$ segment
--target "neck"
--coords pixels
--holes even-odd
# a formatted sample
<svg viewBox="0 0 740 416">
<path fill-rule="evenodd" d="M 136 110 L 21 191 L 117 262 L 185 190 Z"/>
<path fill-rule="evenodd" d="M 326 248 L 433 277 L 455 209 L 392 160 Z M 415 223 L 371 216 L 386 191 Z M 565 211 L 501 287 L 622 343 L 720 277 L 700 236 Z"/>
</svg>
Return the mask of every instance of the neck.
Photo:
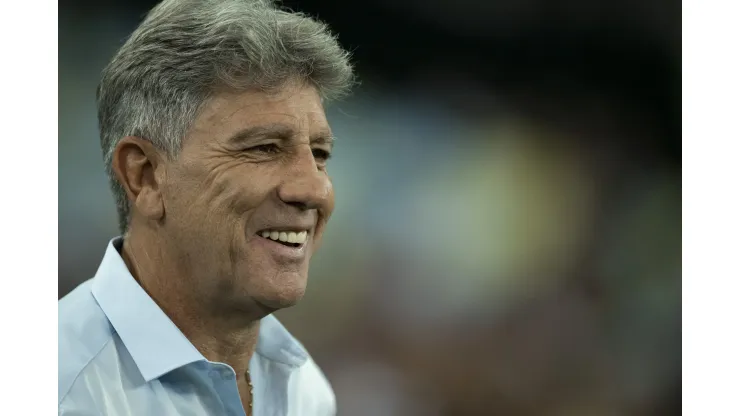
<svg viewBox="0 0 740 416">
<path fill-rule="evenodd" d="M 135 232 L 132 230 L 124 240 L 122 256 L 129 270 L 141 286 L 204 357 L 210 361 L 226 363 L 232 367 L 240 379 L 247 371 L 251 357 L 256 347 L 259 330 L 259 319 L 247 319 L 244 313 L 229 313 L 221 309 L 216 310 L 211 303 L 203 301 L 193 288 L 192 279 L 186 276 L 180 269 L 178 260 L 169 254 L 162 248 L 167 246 L 159 241 L 153 233 L 144 231 Z"/>
</svg>

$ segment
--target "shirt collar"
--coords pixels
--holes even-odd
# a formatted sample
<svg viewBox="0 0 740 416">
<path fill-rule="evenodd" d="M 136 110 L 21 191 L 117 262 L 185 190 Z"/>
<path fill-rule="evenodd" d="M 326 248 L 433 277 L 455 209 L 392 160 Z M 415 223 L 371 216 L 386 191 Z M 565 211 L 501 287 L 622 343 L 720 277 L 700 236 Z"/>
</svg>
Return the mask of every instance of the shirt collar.
<svg viewBox="0 0 740 416">
<path fill-rule="evenodd" d="M 123 239 L 119 237 L 110 242 L 92 284 L 92 294 L 131 355 L 143 377 L 148 382 L 178 368 L 205 358 L 191 343 L 132 276 L 119 252 L 122 248 Z M 270 315 L 262 319 L 256 349 L 256 353 L 270 360 L 296 367 L 301 366 L 308 358 L 308 354 L 301 344 L 294 338 L 274 316 Z"/>
<path fill-rule="evenodd" d="M 91 290 L 93 295 L 135 362 L 144 379 L 148 382 L 178 368 L 196 361 L 205 360 L 203 356 L 189 341 L 137 282 L 129 271 L 119 252 L 122 247 L 123 238 L 116 238 L 110 242 L 93 282 Z"/>
<path fill-rule="evenodd" d="M 259 334 L 256 349 L 256 353 L 270 360 L 285 364 L 294 367 L 298 367 L 304 364 L 307 360 L 309 356 L 305 349 L 285 328 L 273 315 L 269 315 L 261 320 Z"/>
</svg>

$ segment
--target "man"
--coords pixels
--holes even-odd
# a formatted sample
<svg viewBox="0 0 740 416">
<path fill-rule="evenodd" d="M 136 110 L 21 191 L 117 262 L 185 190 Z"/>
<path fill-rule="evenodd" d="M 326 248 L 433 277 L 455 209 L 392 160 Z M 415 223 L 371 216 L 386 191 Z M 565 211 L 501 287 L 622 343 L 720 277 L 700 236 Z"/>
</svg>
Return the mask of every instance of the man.
<svg viewBox="0 0 740 416">
<path fill-rule="evenodd" d="M 99 119 L 103 154 L 118 209 L 122 236 L 111 241 L 96 275 L 59 301 L 59 414 L 64 415 L 328 415 L 336 413 L 335 399 L 328 382 L 304 349 L 271 314 L 299 302 L 306 288 L 309 259 L 316 250 L 333 207 L 333 192 L 326 165 L 332 150 L 332 135 L 324 113 L 323 102 L 348 92 L 354 77 L 347 55 L 324 25 L 301 15 L 279 10 L 267 0 L 165 0 L 153 9 L 104 70 L 98 92 Z"/>
</svg>

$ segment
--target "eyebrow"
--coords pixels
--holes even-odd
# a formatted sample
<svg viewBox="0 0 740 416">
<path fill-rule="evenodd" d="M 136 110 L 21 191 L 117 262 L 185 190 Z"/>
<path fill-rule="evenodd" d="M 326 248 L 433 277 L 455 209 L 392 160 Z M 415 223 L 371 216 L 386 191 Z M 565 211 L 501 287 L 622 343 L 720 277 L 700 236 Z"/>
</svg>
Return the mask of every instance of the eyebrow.
<svg viewBox="0 0 740 416">
<path fill-rule="evenodd" d="M 275 138 L 286 142 L 292 139 L 297 133 L 291 125 L 277 123 L 271 124 L 255 126 L 240 130 L 233 134 L 228 140 L 229 143 L 236 144 L 248 144 L 249 142 L 258 138 Z M 311 144 L 322 144 L 332 147 L 336 139 L 328 128 L 324 128 L 310 136 L 309 140 Z"/>
</svg>

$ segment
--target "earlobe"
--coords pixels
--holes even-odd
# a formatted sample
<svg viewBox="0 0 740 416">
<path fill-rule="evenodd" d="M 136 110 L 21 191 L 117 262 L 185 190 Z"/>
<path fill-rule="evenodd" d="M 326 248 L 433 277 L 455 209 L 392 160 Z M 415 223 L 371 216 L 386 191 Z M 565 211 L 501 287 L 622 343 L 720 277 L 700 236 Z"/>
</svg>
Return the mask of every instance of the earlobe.
<svg viewBox="0 0 740 416">
<path fill-rule="evenodd" d="M 133 209 L 132 214 L 139 214 L 155 222 L 164 217 L 164 205 L 161 192 L 161 185 L 162 175 L 157 174 L 158 169 L 163 168 L 162 159 L 157 149 L 147 140 L 137 137 L 130 136 L 121 139 L 114 152 L 112 163 L 113 171 L 126 192 Z"/>
</svg>

